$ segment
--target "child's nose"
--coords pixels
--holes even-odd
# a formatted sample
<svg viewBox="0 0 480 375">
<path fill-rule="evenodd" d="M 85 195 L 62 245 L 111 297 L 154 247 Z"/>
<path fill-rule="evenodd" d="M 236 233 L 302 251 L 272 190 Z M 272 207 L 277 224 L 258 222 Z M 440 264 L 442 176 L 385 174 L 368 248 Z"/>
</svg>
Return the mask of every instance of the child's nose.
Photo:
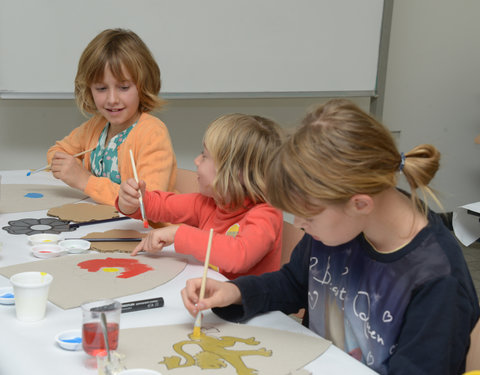
<svg viewBox="0 0 480 375">
<path fill-rule="evenodd" d="M 194 163 L 198 168 L 200 160 L 201 156 L 202 155 L 198 155 L 194 160 Z"/>
<path fill-rule="evenodd" d="M 113 104 L 117 102 L 118 100 L 118 96 L 116 92 L 116 90 L 109 90 L 108 93 L 107 99 L 109 104 Z"/>
</svg>

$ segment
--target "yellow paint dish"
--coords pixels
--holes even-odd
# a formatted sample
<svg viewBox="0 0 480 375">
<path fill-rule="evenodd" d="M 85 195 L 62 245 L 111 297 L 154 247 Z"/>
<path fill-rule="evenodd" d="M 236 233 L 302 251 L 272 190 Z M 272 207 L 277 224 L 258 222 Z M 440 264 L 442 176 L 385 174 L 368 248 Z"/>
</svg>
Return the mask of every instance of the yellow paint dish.
<svg viewBox="0 0 480 375">
<path fill-rule="evenodd" d="M 60 241 L 60 237 L 58 234 L 44 233 L 39 233 L 41 234 L 37 234 L 28 236 L 29 241 L 31 245 L 51 244 L 55 244 L 55 245 Z"/>
</svg>

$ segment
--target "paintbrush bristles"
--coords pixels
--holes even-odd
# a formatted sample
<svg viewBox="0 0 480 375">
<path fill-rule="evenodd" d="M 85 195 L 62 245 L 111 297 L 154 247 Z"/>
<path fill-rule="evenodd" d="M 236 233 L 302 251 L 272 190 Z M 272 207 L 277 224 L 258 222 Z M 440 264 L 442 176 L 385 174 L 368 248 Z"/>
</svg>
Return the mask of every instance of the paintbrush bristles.
<svg viewBox="0 0 480 375">
<path fill-rule="evenodd" d="M 201 327 L 199 322 L 199 325 L 196 325 L 193 330 L 193 334 L 192 336 L 197 338 L 201 336 Z"/>
<path fill-rule="evenodd" d="M 213 236 L 213 228 L 210 229 L 209 237 L 206 254 L 204 266 L 204 270 L 202 278 L 201 286 L 199 296 L 199 301 L 204 298 L 206 283 L 210 255 Z M 193 336 L 195 337 L 199 337 L 201 332 L 201 318 L 202 316 L 200 310 L 197 314 L 196 320 L 194 325 Z"/>
</svg>

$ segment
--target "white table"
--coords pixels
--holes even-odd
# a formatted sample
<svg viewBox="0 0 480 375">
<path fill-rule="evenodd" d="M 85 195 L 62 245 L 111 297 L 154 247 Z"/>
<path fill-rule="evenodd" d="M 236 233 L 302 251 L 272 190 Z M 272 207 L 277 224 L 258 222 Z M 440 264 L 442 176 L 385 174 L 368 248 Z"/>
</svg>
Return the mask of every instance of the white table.
<svg viewBox="0 0 480 375">
<path fill-rule="evenodd" d="M 60 349 L 54 341 L 55 334 L 65 330 L 81 328 L 81 313 L 80 308 L 64 310 L 48 302 L 46 316 L 42 321 L 30 323 L 22 322 L 16 319 L 14 305 L 0 305 L 0 375 L 53 375 L 58 374 L 81 375 L 96 374 L 91 358 L 82 351 L 72 352 Z M 123 302 L 163 296 L 166 305 L 160 308 L 121 314 L 121 328 L 125 328 L 186 323 L 193 323 L 193 319 L 184 307 L 179 293 L 189 278 L 200 277 L 203 273 L 203 265 L 193 259 L 189 259 L 187 266 L 176 278 L 152 290 L 116 299 Z M 374 372 L 333 345 L 324 354 L 304 368 L 315 374 L 376 374 Z M 4 230 L 0 229 L 0 240 L 3 244 L 0 254 L 0 267 L 39 260 L 31 255 L 27 235 L 12 235 Z M 247 324 L 284 330 L 311 335 L 315 334 L 281 312 L 272 312 L 250 320 Z M 23 183 L 42 184 L 63 184 L 44 171 L 26 178 L 26 171 L 0 171 L 2 185 Z M 76 231 L 60 233 L 62 237 L 81 237 L 92 231 L 103 231 L 111 229 L 129 229 L 144 231 L 142 222 L 133 220 L 114 222 L 80 227 Z M 45 218 L 47 210 L 7 214 L 0 214 L 0 228 L 7 226 L 9 221 L 27 218 Z M 204 316 L 204 322 L 217 322 L 222 320 L 208 310 Z M 209 269 L 208 277 L 223 280 L 223 276 Z M 9 280 L 0 275 L 0 287 L 10 286 Z M 172 256 L 176 256 L 171 248 Z"/>
</svg>

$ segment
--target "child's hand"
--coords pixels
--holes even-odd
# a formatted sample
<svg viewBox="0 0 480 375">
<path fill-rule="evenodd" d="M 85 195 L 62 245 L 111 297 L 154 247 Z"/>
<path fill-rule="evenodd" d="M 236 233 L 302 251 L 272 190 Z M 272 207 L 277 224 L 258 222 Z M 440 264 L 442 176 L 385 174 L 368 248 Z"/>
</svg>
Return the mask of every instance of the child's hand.
<svg viewBox="0 0 480 375">
<path fill-rule="evenodd" d="M 140 205 L 139 200 L 140 194 L 138 190 L 140 188 L 143 196 L 145 192 L 146 184 L 142 179 L 138 184 L 133 178 L 131 178 L 121 183 L 119 191 L 119 196 L 118 205 L 121 212 L 127 215 L 134 213 L 138 209 Z"/>
<path fill-rule="evenodd" d="M 139 243 L 131 254 L 133 256 L 142 251 L 153 253 L 160 251 L 166 246 L 170 245 L 174 242 L 175 234 L 178 229 L 179 225 L 171 225 L 166 227 L 158 229 L 153 230 Z"/>
<path fill-rule="evenodd" d="M 54 177 L 61 180 L 68 185 L 79 190 L 84 191 L 91 173 L 81 165 L 75 157 L 66 153 L 58 151 L 54 155 L 51 164 L 51 170 Z"/>
<path fill-rule="evenodd" d="M 199 302 L 199 297 L 202 279 L 200 278 L 187 280 L 186 286 L 181 292 L 182 299 L 185 306 L 192 316 L 196 316 L 199 311 L 216 307 L 224 307 L 233 304 L 241 304 L 241 293 L 239 289 L 235 284 L 227 282 L 219 281 L 212 279 L 207 279 L 206 281 L 204 298 Z"/>
</svg>

